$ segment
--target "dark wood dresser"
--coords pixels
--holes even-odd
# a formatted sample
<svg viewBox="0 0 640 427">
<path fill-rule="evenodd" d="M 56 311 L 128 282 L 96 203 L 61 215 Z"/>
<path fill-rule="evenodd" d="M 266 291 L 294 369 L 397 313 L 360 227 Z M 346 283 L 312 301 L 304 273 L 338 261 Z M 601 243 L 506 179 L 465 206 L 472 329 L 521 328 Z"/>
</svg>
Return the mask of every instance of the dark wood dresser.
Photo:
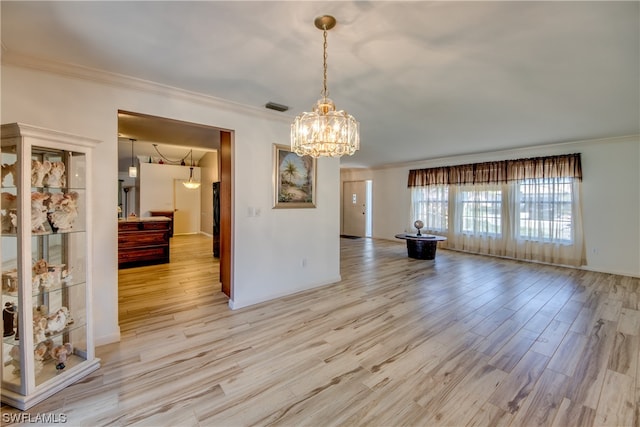
<svg viewBox="0 0 640 427">
<path fill-rule="evenodd" d="M 153 216 L 163 216 L 168 218 L 171 220 L 170 227 L 170 237 L 173 237 L 174 213 L 173 209 L 168 211 L 150 211 L 150 215 Z"/>
<path fill-rule="evenodd" d="M 170 245 L 171 219 L 167 217 L 147 217 L 143 218 L 130 218 L 118 220 L 118 267 L 121 268 L 167 263 L 170 261 Z"/>
</svg>

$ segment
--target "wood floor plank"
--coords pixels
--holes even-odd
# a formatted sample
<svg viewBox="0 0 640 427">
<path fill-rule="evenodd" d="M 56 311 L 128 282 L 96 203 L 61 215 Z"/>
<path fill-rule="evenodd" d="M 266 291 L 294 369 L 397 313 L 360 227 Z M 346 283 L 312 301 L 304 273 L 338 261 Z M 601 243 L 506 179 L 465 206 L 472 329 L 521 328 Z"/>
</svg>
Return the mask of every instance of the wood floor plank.
<svg viewBox="0 0 640 427">
<path fill-rule="evenodd" d="M 499 308 L 499 309 L 490 314 L 486 319 L 481 322 L 475 327 L 470 331 L 476 334 L 484 336 L 488 336 L 497 329 L 509 318 L 516 312 L 509 309 L 503 308 Z"/>
<path fill-rule="evenodd" d="M 120 270 L 118 292 L 121 341 L 96 348 L 102 368 L 32 408 L 29 413 L 64 413 L 72 426 L 208 426 L 219 427 L 254 426 L 457 426 L 527 427 L 537 425 L 594 427 L 612 425 L 640 426 L 640 301 L 640 279 L 441 250 L 433 262 L 408 259 L 403 242 L 368 239 L 341 239 L 341 282 L 230 311 L 227 298 L 220 290 L 218 261 L 211 257 L 211 238 L 204 236 L 176 236 L 171 239 L 172 261 L 168 264 Z M 2 413 L 18 411 L 3 404 Z"/>
<path fill-rule="evenodd" d="M 527 353 L 538 337 L 538 334 L 522 328 L 490 359 L 489 364 L 505 372 L 511 372 L 512 370 L 525 354 Z"/>
<path fill-rule="evenodd" d="M 548 368 L 556 372 L 561 373 L 569 377 L 572 377 L 580 360 L 584 355 L 584 349 L 588 341 L 588 337 L 582 334 L 571 331 L 569 331 L 565 336 L 557 351 L 553 355 L 550 361 Z"/>
<path fill-rule="evenodd" d="M 627 335 L 633 335 L 637 336 L 640 335 L 640 310 L 634 310 L 626 308 L 622 308 L 620 311 L 619 320 L 617 329 L 618 331 Z"/>
<path fill-rule="evenodd" d="M 485 402 L 479 410 L 474 416 L 466 425 L 466 427 L 484 427 L 488 426 L 497 427 L 505 427 L 510 425 L 514 416 L 514 415 L 490 403 Z"/>
<path fill-rule="evenodd" d="M 491 395 L 488 401 L 500 408 L 512 414 L 517 413 L 521 408 L 523 403 L 527 398 L 533 389 L 540 376 L 543 372 L 550 358 L 534 352 L 528 352 L 519 362 L 513 370 Z"/>
<path fill-rule="evenodd" d="M 444 346 L 440 345 L 435 345 L 431 342 L 425 342 L 420 345 L 412 348 L 407 347 L 401 349 L 395 354 L 384 360 L 380 360 L 378 364 L 370 365 L 366 359 L 361 362 L 363 367 L 367 367 L 371 374 L 363 383 L 371 388 L 375 388 L 379 384 L 395 380 L 400 381 L 417 374 L 420 371 L 428 371 L 437 365 L 441 358 L 444 352 Z"/>
<path fill-rule="evenodd" d="M 566 397 L 576 403 L 580 403 L 593 409 L 597 409 L 598 401 L 604 381 L 610 354 L 612 350 L 615 336 L 615 323 L 610 321 L 600 320 L 594 327 L 590 335 L 584 348 L 585 352 L 577 362 L 575 371 L 571 379 L 570 378 Z"/>
<path fill-rule="evenodd" d="M 596 412 L 595 410 L 581 404 L 577 404 L 566 398 L 564 398 L 561 403 L 556 415 L 553 420 L 552 427 L 572 427 L 595 426 Z"/>
<path fill-rule="evenodd" d="M 621 280 L 625 285 L 627 292 L 625 297 L 623 301 L 623 308 L 635 310 L 640 310 L 640 286 L 637 282 L 637 278 L 623 276 Z"/>
<path fill-rule="evenodd" d="M 638 371 L 638 356 L 640 353 L 640 337 L 636 335 L 627 335 L 617 331 L 614 341 L 612 350 L 609 357 L 607 368 L 618 373 L 635 377 Z"/>
<path fill-rule="evenodd" d="M 383 389 L 373 390 L 368 399 L 358 402 L 354 402 L 351 407 L 329 417 L 323 417 L 319 425 L 348 426 L 373 426 L 396 425 L 400 426 L 423 425 L 424 409 L 407 396 L 407 392 L 411 389 L 406 382 L 392 381 Z M 407 382 L 413 384 L 421 379 L 414 377 Z M 304 422 L 300 425 L 310 425 Z"/>
<path fill-rule="evenodd" d="M 558 374 L 550 370 L 545 370 L 540 377 L 529 396 L 523 403 L 521 407 L 513 421 L 513 425 L 540 426 L 551 426 L 564 397 L 565 390 L 567 386 L 567 379 L 564 375 Z"/>
<path fill-rule="evenodd" d="M 599 404 L 596 413 L 596 424 L 605 427 L 622 427 L 626 426 L 631 427 L 634 425 L 634 419 L 636 415 L 636 411 L 634 397 L 635 387 L 634 378 L 608 369 L 606 373 Z"/>
<path fill-rule="evenodd" d="M 640 426 L 640 350 L 637 353 L 637 362 L 636 366 L 638 367 L 635 378 L 636 387 L 635 392 L 635 410 L 634 423 L 634 427 Z"/>
<path fill-rule="evenodd" d="M 340 414 L 356 402 L 366 399 L 372 392 L 362 384 L 362 380 L 367 376 L 367 372 L 362 368 L 357 368 L 332 379 L 324 384 L 309 391 L 302 396 L 296 397 L 292 403 L 278 410 L 268 414 L 263 418 L 255 421 L 257 425 L 271 424 L 276 425 L 320 425 L 330 421 L 327 414 Z M 338 400 L 333 396 L 342 396 Z"/>
<path fill-rule="evenodd" d="M 633 426 L 635 427 L 640 426 L 640 382 L 638 379 L 638 375 L 636 378 L 635 400 L 635 407 L 634 422 Z M 640 365 L 640 352 L 639 354 L 639 367 Z"/>
<path fill-rule="evenodd" d="M 552 320 L 548 327 L 536 339 L 535 343 L 532 345 L 531 350 L 549 357 L 552 357 L 558 348 L 560 344 L 566 335 L 570 327 L 570 323 L 566 323 L 558 320 Z"/>
<path fill-rule="evenodd" d="M 554 320 L 560 321 L 569 324 L 569 325 L 573 323 L 580 312 L 583 305 L 582 302 L 572 299 L 571 299 L 561 308 L 554 318 Z"/>
<path fill-rule="evenodd" d="M 488 360 L 487 356 L 474 351 L 469 351 L 469 347 L 479 340 L 480 336 L 469 334 L 464 342 L 453 348 L 449 349 L 447 353 L 443 355 L 438 365 L 425 372 L 427 380 L 422 383 L 421 387 L 414 389 L 414 400 L 421 406 L 434 409 L 438 407 L 438 400 L 447 395 L 448 391 L 461 381 L 472 367 Z"/>
<path fill-rule="evenodd" d="M 472 367 L 462 380 L 444 394 L 437 398 L 443 402 L 436 408 L 427 404 L 426 408 L 430 409 L 429 416 L 422 419 L 425 425 L 444 425 L 463 426 L 472 420 L 474 416 L 487 401 L 488 397 L 508 374 L 484 362 L 486 358 Z M 464 405 L 459 404 L 464 401 Z"/>
<path fill-rule="evenodd" d="M 488 336 L 483 339 L 478 345 L 476 349 L 477 350 L 489 356 L 493 356 L 497 354 L 511 339 L 515 335 L 521 330 L 524 324 L 513 319 L 509 318 L 497 328 Z"/>
</svg>

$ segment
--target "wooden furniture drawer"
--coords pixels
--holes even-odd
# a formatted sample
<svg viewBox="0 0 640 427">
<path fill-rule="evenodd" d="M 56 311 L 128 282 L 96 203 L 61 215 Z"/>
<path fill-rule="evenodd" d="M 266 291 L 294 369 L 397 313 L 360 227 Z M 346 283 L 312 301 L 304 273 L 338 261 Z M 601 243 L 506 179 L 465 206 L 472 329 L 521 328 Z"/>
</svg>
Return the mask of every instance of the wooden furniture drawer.
<svg viewBox="0 0 640 427">
<path fill-rule="evenodd" d="M 160 231 L 128 232 L 119 233 L 118 238 L 118 247 L 123 249 L 147 246 L 160 245 L 168 245 L 168 230 L 164 231 Z"/>
<path fill-rule="evenodd" d="M 137 248 L 134 250 L 120 250 L 118 254 L 118 263 L 123 264 L 136 263 L 140 265 L 143 263 L 148 264 L 149 262 L 154 263 L 159 263 L 156 261 L 162 260 L 164 263 L 169 261 L 169 247 L 149 247 L 147 248 Z"/>
<path fill-rule="evenodd" d="M 119 222 L 119 231 L 134 231 L 157 230 L 170 230 L 170 221 L 149 221 L 147 222 L 143 221 L 138 222 Z"/>
</svg>

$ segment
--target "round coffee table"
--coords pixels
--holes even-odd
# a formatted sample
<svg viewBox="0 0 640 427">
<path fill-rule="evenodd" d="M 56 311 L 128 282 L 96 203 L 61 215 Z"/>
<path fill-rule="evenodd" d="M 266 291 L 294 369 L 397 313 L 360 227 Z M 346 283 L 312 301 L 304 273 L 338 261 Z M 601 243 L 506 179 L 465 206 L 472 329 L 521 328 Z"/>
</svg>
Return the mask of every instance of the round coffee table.
<svg viewBox="0 0 640 427">
<path fill-rule="evenodd" d="M 408 233 L 403 233 L 395 235 L 396 238 L 406 240 L 407 246 L 408 257 L 423 260 L 434 260 L 435 258 L 438 241 L 443 241 L 447 240 L 446 237 L 424 234 L 419 235 Z"/>
</svg>

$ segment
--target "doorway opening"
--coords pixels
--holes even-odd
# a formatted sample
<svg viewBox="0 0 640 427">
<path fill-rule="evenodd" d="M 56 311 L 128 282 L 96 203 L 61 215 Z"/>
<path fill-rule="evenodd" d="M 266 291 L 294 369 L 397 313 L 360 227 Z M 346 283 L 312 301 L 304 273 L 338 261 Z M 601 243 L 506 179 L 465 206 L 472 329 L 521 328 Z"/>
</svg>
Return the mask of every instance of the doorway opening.
<svg viewBox="0 0 640 427">
<path fill-rule="evenodd" d="M 215 268 L 210 272 L 211 284 L 216 287 L 215 292 L 222 292 L 231 298 L 233 291 L 231 272 L 232 258 L 231 219 L 232 141 L 232 131 L 210 126 L 132 112 L 118 110 L 118 161 L 119 192 L 127 188 L 127 209 L 141 217 L 154 215 L 156 211 L 166 211 L 171 213 L 172 224 L 177 221 L 174 235 L 170 238 L 171 264 L 176 260 L 184 261 L 182 254 L 195 250 L 210 257 Z M 176 179 L 170 171 L 186 169 L 189 176 L 189 166 L 198 168 L 198 178 L 202 183 L 200 188 L 182 191 L 181 179 Z M 218 262 L 214 257 L 214 187 L 215 182 L 219 183 L 219 209 L 217 213 L 220 247 Z M 155 166 L 154 170 L 168 182 L 166 191 L 157 188 L 159 180 L 147 178 L 147 186 L 143 185 L 142 169 L 149 166 Z M 191 225 L 183 227 L 177 203 L 184 203 L 198 197 L 198 203 L 186 203 L 190 206 L 198 206 L 184 218 Z M 138 168 L 138 176 L 131 178 L 127 172 L 133 161 Z M 144 268 L 159 271 L 167 264 L 159 264 Z M 211 242 L 207 245 L 201 244 L 206 237 Z M 201 239 L 187 239 L 191 235 Z M 135 153 L 132 145 L 135 140 Z M 119 202 L 123 201 L 119 194 Z M 191 156 L 185 158 L 185 153 Z M 194 245 L 191 250 L 188 245 Z"/>
</svg>

